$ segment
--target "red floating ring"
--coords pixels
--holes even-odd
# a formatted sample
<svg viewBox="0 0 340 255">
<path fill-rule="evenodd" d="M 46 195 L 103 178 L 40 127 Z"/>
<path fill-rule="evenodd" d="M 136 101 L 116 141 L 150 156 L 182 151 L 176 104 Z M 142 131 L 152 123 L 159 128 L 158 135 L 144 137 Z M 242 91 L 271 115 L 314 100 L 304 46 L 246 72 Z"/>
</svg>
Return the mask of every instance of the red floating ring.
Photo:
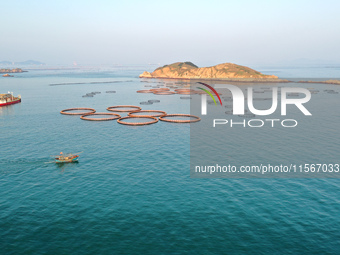
<svg viewBox="0 0 340 255">
<path fill-rule="evenodd" d="M 70 109 L 65 109 L 59 112 L 62 114 L 67 115 L 84 115 L 94 113 L 96 112 L 96 110 L 92 108 L 68 108 Z M 77 110 L 86 110 L 91 112 L 83 112 L 71 113 L 68 111 L 74 111 Z"/>
<path fill-rule="evenodd" d="M 135 92 L 139 93 L 153 93 L 153 91 L 149 90 L 139 90 Z"/>
<path fill-rule="evenodd" d="M 115 113 L 110 113 L 104 112 L 102 113 L 92 113 L 84 115 L 81 116 L 80 119 L 92 121 L 106 121 L 113 120 L 121 118 L 121 116 L 120 115 Z M 115 117 L 101 118 L 91 118 L 89 117 L 94 115 L 108 115 L 113 116 Z"/>
<path fill-rule="evenodd" d="M 176 89 L 173 91 L 180 92 L 190 92 L 194 90 L 190 89 Z"/>
<path fill-rule="evenodd" d="M 111 106 L 107 108 L 108 111 L 117 112 L 130 112 L 135 110 L 127 109 L 129 110 L 123 109 L 125 110 L 119 109 L 116 108 L 133 108 L 137 110 L 141 110 L 141 108 L 137 106 L 129 105 L 119 105 L 117 106 Z"/>
<path fill-rule="evenodd" d="M 129 117 L 123 117 L 117 120 L 117 121 L 119 124 L 128 125 L 137 126 L 148 125 L 153 124 L 158 122 L 158 119 L 154 117 L 150 116 L 144 117 L 140 116 L 136 117 L 137 116 L 132 117 L 128 116 Z M 139 118 L 150 119 L 153 121 L 141 122 L 125 122 L 121 120 L 127 119 L 131 119 L 133 118 Z"/>
<path fill-rule="evenodd" d="M 163 116 L 159 117 L 159 120 L 168 122 L 179 123 L 190 123 L 197 122 L 201 120 L 198 116 L 187 114 L 169 114 L 165 115 L 161 115 Z M 165 119 L 168 117 L 187 117 L 196 118 L 192 120 L 175 120 Z"/>
<path fill-rule="evenodd" d="M 170 91 L 154 91 L 153 94 L 158 95 L 171 95 L 176 94 L 176 92 Z"/>
<path fill-rule="evenodd" d="M 158 110 L 142 110 L 140 111 L 135 111 L 128 113 L 128 116 L 133 117 L 159 117 L 167 114 L 166 112 Z M 152 113 L 150 112 L 158 113 L 153 115 L 149 114 L 139 115 L 136 113 Z"/>
<path fill-rule="evenodd" d="M 168 88 L 158 88 L 154 89 L 150 89 L 150 91 L 154 92 L 157 91 L 155 92 L 160 91 L 170 91 L 170 89 Z"/>
<path fill-rule="evenodd" d="M 192 95 L 197 93 L 193 91 L 192 91 L 178 91 L 177 94 L 186 95 Z"/>
</svg>

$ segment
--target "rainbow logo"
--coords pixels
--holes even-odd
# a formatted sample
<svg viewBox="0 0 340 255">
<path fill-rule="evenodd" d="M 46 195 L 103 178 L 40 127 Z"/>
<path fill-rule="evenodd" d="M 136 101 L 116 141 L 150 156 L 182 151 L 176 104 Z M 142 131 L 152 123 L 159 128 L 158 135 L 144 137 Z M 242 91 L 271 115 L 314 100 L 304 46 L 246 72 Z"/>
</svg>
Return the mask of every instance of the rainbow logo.
<svg viewBox="0 0 340 255">
<path fill-rule="evenodd" d="M 210 89 L 210 90 L 214 92 L 214 93 L 218 98 L 221 105 L 222 107 L 222 102 L 220 97 L 216 90 L 211 86 L 207 84 L 200 82 L 196 82 L 203 85 Z M 210 95 L 210 96 L 213 100 L 215 104 L 216 105 L 217 105 L 216 101 L 214 97 L 211 92 L 206 89 L 198 87 L 197 88 L 204 91 L 208 94 Z"/>
</svg>

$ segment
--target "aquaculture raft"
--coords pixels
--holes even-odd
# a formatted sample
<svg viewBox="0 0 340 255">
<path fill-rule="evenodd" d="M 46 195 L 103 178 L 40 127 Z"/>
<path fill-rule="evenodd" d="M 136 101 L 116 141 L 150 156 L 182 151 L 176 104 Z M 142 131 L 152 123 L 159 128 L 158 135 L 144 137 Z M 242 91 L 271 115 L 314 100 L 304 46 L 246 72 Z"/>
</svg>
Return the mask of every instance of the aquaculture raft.
<svg viewBox="0 0 340 255">
<path fill-rule="evenodd" d="M 119 105 L 117 106 L 111 106 L 107 108 L 108 111 L 117 112 L 129 112 L 137 110 L 141 110 L 141 108 L 137 106 L 129 105 Z M 127 109 L 118 109 L 121 108 L 132 108 L 135 110 Z"/>
<path fill-rule="evenodd" d="M 187 114 L 167 114 L 165 115 L 161 115 L 163 116 L 159 117 L 159 120 L 167 122 L 180 123 L 190 123 L 197 122 L 201 120 L 198 116 Z M 193 118 L 195 119 L 185 120 L 167 119 L 169 117 L 188 117 Z"/>
<path fill-rule="evenodd" d="M 84 115 L 83 115 L 79 118 L 83 120 L 94 121 L 106 121 L 113 120 L 121 118 L 122 117 L 118 114 L 114 113 L 108 113 L 102 112 L 104 113 L 92 113 Z M 91 116 L 97 116 L 99 115 L 107 115 L 112 116 L 114 117 L 100 118 L 91 118 Z"/>
<path fill-rule="evenodd" d="M 124 117 L 117 120 L 117 121 L 119 124 L 128 125 L 137 126 L 148 125 L 153 124 L 158 122 L 158 119 L 154 117 L 150 116 L 145 117 L 139 116 L 138 117 L 136 116 L 132 117 L 128 116 L 129 117 Z M 124 122 L 124 120 L 129 119 L 134 119 L 132 118 L 143 119 L 148 119 L 152 121 L 140 122 Z"/>
<path fill-rule="evenodd" d="M 85 115 L 91 113 L 95 113 L 96 111 L 95 109 L 91 108 L 68 108 L 70 109 L 65 109 L 59 112 L 62 114 L 67 115 Z M 89 112 L 76 112 L 74 113 L 68 111 L 75 111 L 78 110 L 82 110 L 91 111 Z"/>
<path fill-rule="evenodd" d="M 128 116 L 133 117 L 159 117 L 167 114 L 166 112 L 158 110 L 141 110 L 139 111 L 135 111 L 128 113 Z M 142 115 L 139 115 L 139 113 L 142 113 Z M 156 113 L 157 114 L 152 114 L 152 113 Z"/>
<path fill-rule="evenodd" d="M 153 91 L 153 94 L 158 95 L 171 95 L 176 94 L 176 92 L 168 91 L 164 91 L 166 90 L 162 91 Z"/>
</svg>

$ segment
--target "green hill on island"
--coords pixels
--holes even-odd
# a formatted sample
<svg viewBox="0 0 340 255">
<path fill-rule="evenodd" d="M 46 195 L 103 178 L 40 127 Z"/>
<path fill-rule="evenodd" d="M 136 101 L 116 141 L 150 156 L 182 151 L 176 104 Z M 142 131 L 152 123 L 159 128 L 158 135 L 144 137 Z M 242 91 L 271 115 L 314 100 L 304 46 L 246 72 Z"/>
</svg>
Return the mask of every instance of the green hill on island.
<svg viewBox="0 0 340 255">
<path fill-rule="evenodd" d="M 243 66 L 231 63 L 226 63 L 220 64 L 210 67 L 201 67 L 201 68 L 190 62 L 177 62 L 172 64 L 163 66 L 156 69 L 151 73 L 145 71 L 138 77 L 143 78 L 162 78 L 185 79 L 211 79 L 234 80 L 243 80 L 247 81 L 258 80 L 265 81 L 263 80 L 283 81 L 278 79 L 278 77 L 274 75 L 266 75 L 248 67 Z"/>
</svg>

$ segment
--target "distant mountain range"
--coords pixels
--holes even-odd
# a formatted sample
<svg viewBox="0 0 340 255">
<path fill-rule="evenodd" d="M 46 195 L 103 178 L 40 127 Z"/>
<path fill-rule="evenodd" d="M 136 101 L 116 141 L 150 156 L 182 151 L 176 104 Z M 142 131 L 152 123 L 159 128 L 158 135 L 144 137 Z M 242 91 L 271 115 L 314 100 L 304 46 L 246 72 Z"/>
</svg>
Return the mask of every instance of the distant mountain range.
<svg viewBox="0 0 340 255">
<path fill-rule="evenodd" d="M 47 65 L 44 63 L 39 61 L 33 60 L 27 60 L 25 61 L 20 62 L 4 61 L 0 61 L 0 65 L 3 66 L 28 66 L 33 65 L 37 66 L 38 64 L 38 66 Z"/>
</svg>

